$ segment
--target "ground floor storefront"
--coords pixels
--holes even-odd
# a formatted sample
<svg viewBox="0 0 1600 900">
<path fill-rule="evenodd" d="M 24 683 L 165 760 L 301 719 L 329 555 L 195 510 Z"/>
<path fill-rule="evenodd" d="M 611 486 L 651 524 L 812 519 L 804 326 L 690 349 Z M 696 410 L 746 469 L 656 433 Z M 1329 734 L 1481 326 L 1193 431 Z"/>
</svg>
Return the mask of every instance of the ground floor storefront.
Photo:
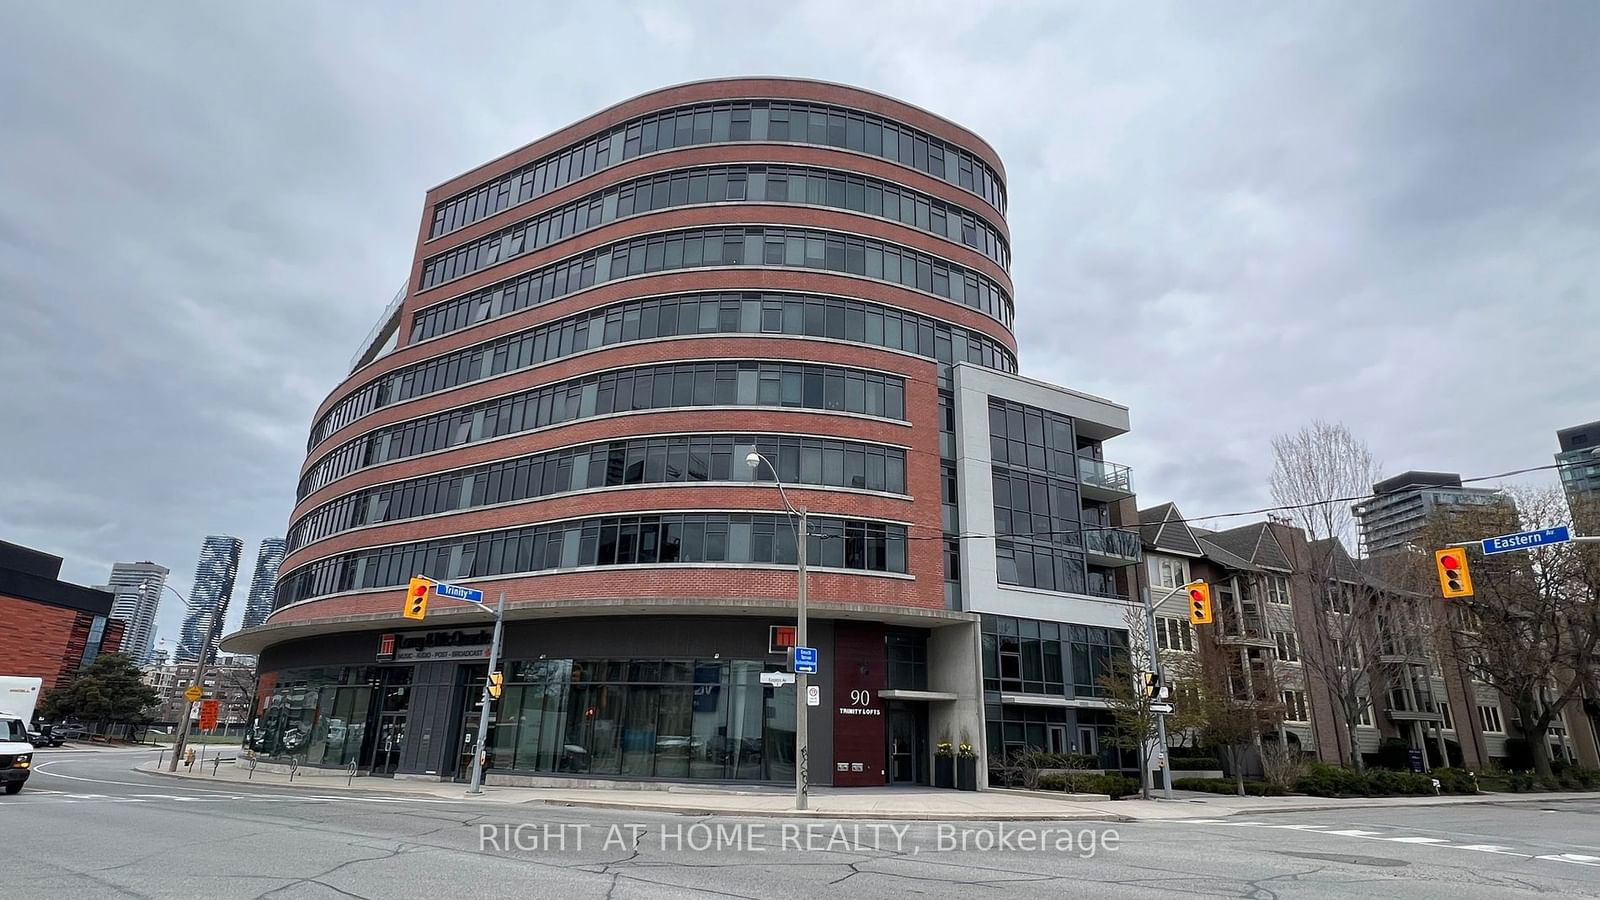
<svg viewBox="0 0 1600 900">
<path fill-rule="evenodd" d="M 793 642 L 792 620 L 691 616 L 636 616 L 510 621 L 505 633 L 503 697 L 491 706 L 488 742 L 491 781 L 515 783 L 540 778 L 790 783 L 795 779 L 797 686 L 763 683 L 762 674 L 788 670 L 786 646 Z M 365 631 L 292 640 L 268 647 L 260 654 L 261 688 L 251 741 L 260 759 L 369 774 L 461 779 L 470 774 L 491 636 L 490 628 L 475 626 L 397 631 Z M 934 744 L 950 735 L 977 735 L 982 729 L 975 651 L 977 622 L 958 621 L 929 629 L 825 618 L 811 622 L 808 642 L 818 649 L 822 670 L 811 679 L 809 775 L 815 785 L 856 786 L 931 782 Z"/>
</svg>

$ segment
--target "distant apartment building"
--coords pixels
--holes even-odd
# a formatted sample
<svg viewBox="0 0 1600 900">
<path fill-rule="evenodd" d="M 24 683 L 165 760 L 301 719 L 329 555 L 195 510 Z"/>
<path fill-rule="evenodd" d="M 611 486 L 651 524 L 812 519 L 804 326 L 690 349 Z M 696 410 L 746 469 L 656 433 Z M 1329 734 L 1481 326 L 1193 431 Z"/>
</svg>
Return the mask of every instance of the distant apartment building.
<svg viewBox="0 0 1600 900">
<path fill-rule="evenodd" d="M 157 614 L 169 569 L 149 561 L 136 562 L 121 562 L 114 564 L 107 584 L 96 589 L 113 592 L 114 598 L 110 618 L 124 622 L 124 637 L 121 650 L 140 665 L 148 664 L 153 659 Z"/>
<path fill-rule="evenodd" d="M 1559 430 L 1557 436 L 1560 449 L 1555 455 L 1560 479 L 1569 497 L 1574 501 L 1583 498 L 1592 504 L 1600 504 L 1600 420 Z M 1600 523 L 1578 522 L 1587 531 L 1600 529 Z"/>
<path fill-rule="evenodd" d="M 242 627 L 248 628 L 262 624 L 273 609 L 276 595 L 276 585 L 279 569 L 287 549 L 286 539 L 268 537 L 261 542 L 243 616 Z"/>
<path fill-rule="evenodd" d="M 183 625 L 175 658 L 179 661 L 192 661 L 214 657 L 221 634 L 220 622 L 209 647 L 204 647 L 214 617 L 225 619 L 235 582 L 243 545 L 239 538 L 223 535 L 211 535 L 204 539 L 189 597 L 190 606 Z"/>
<path fill-rule="evenodd" d="M 1376 483 L 1372 486 L 1373 496 L 1352 508 L 1360 524 L 1361 541 L 1366 555 L 1371 556 L 1402 549 L 1420 538 L 1431 516 L 1448 509 L 1481 506 L 1511 506 L 1511 500 L 1497 489 L 1464 486 L 1459 475 L 1455 473 L 1408 471 Z"/>
<path fill-rule="evenodd" d="M 150 712 L 153 722 L 159 725 L 180 723 L 187 702 L 184 693 L 190 685 L 199 684 L 208 699 L 222 700 L 219 719 L 224 724 L 242 724 L 248 722 L 255 688 L 255 658 L 231 656 L 224 654 L 204 669 L 203 677 L 199 675 L 200 668 L 195 662 L 164 663 L 144 667 L 144 681 L 156 689 L 159 698 L 158 707 Z M 199 708 L 197 703 L 191 712 L 191 718 L 198 718 Z"/>
</svg>

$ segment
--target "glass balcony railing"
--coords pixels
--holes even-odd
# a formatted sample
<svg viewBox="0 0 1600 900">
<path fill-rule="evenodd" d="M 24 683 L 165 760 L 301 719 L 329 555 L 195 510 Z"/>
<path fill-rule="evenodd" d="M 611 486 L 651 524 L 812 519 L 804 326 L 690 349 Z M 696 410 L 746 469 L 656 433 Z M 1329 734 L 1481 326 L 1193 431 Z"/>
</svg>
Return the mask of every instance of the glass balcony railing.
<svg viewBox="0 0 1600 900">
<path fill-rule="evenodd" d="M 1092 529 L 1086 527 L 1082 533 L 1084 549 L 1091 554 L 1137 561 L 1140 557 L 1140 541 L 1138 535 L 1132 532 L 1115 529 Z"/>
<path fill-rule="evenodd" d="M 1079 454 L 1078 459 L 1079 480 L 1085 486 L 1119 494 L 1130 495 L 1134 493 L 1131 476 L 1131 467 Z"/>
</svg>

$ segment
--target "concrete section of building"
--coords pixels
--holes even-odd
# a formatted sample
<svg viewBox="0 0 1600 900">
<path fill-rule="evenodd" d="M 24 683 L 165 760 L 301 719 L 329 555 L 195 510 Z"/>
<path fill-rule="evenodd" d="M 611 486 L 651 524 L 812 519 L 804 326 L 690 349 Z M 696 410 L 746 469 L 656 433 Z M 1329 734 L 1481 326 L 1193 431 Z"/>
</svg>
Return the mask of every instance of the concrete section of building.
<svg viewBox="0 0 1600 900">
<path fill-rule="evenodd" d="M 117 652 L 123 639 L 124 623 L 110 618 L 114 596 L 109 592 L 59 581 L 62 558 L 0 540 L 0 624 L 0 669 L 6 675 L 42 678 L 42 695 L 64 682 L 102 653 Z"/>
</svg>

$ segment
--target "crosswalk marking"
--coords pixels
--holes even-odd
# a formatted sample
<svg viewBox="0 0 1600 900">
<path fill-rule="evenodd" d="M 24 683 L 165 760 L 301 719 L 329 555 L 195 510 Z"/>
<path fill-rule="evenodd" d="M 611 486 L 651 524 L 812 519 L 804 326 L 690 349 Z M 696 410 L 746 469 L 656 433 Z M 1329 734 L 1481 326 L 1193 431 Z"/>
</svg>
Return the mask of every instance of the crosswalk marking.
<svg viewBox="0 0 1600 900">
<path fill-rule="evenodd" d="M 1173 819 L 1172 824 L 1195 825 L 1224 825 L 1236 827 L 1256 827 L 1375 840 L 1452 850 L 1460 850 L 1516 857 L 1526 860 L 1542 860 L 1594 867 L 1600 867 L 1600 856 L 1578 853 L 1559 853 L 1538 855 L 1534 852 L 1520 851 L 1502 845 L 1482 843 L 1453 843 L 1446 839 L 1427 836 L 1390 833 L 1355 828 L 1335 829 L 1327 825 L 1294 823 L 1290 824 L 1277 824 L 1258 821 L 1218 819 Z"/>
</svg>

